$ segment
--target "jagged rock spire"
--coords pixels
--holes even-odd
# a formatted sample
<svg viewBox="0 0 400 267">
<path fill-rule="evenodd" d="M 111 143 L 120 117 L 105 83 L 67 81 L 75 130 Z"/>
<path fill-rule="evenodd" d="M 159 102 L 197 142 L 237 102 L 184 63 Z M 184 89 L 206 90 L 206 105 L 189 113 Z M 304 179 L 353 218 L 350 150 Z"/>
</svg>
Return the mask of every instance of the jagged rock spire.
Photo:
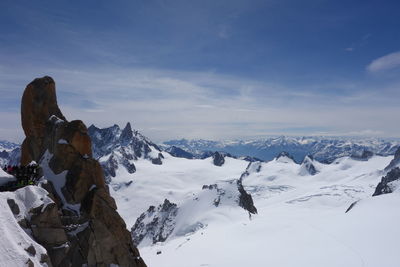
<svg viewBox="0 0 400 267">
<path fill-rule="evenodd" d="M 125 127 L 122 131 L 120 138 L 121 142 L 124 143 L 128 143 L 133 137 L 133 133 L 130 122 L 128 122 Z"/>
<path fill-rule="evenodd" d="M 33 237 L 47 249 L 53 266 L 109 266 L 113 264 L 121 266 L 140 267 L 146 266 L 134 244 L 123 220 L 117 212 L 116 203 L 110 195 L 105 182 L 103 171 L 98 161 L 92 158 L 92 148 L 88 130 L 83 122 L 79 120 L 68 122 L 58 108 L 54 80 L 47 76 L 35 80 L 26 87 L 22 100 L 21 111 L 22 124 L 26 137 L 23 143 L 21 163 L 25 165 L 32 160 L 39 162 L 44 170 L 44 178 L 49 181 L 43 185 L 56 204 L 37 212 L 36 217 L 40 219 L 31 224 Z"/>
</svg>

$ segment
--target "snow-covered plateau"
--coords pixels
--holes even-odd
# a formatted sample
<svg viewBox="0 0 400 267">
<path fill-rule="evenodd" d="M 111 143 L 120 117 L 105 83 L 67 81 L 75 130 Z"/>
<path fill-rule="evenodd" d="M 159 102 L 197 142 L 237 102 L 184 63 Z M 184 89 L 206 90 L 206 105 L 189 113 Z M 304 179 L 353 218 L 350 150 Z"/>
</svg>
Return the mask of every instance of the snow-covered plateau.
<svg viewBox="0 0 400 267">
<path fill-rule="evenodd" d="M 285 153 L 268 162 L 250 162 L 225 155 L 222 166 L 215 165 L 214 158 L 196 159 L 177 158 L 163 151 L 162 165 L 156 165 L 144 158 L 139 158 L 135 161 L 136 171 L 130 174 L 125 168 L 119 167 L 110 182 L 111 194 L 116 199 L 119 211 L 127 224 L 148 266 L 171 267 L 214 266 L 218 267 L 253 266 L 308 266 L 352 266 L 399 266 L 397 244 L 400 237 L 400 230 L 397 226 L 400 216 L 400 192 L 371 197 L 377 185 L 387 173 L 384 169 L 393 160 L 393 156 L 369 156 L 365 158 L 341 157 L 327 165 L 307 156 L 301 164 L 297 163 Z M 240 203 L 241 193 L 238 185 L 239 180 L 247 194 L 251 194 L 256 212 L 251 212 Z M 346 212 L 352 204 L 353 208 Z"/>
</svg>

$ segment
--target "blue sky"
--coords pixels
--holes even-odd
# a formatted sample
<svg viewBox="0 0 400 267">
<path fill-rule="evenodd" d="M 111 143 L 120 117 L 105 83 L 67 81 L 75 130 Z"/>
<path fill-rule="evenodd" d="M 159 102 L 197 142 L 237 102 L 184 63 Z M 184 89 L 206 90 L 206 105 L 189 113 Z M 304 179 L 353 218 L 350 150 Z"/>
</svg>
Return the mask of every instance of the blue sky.
<svg viewBox="0 0 400 267">
<path fill-rule="evenodd" d="M 13 1 L 3 0 L 0 5 L 0 139 L 22 141 L 23 133 L 20 124 L 20 100 L 24 87 L 37 76 L 50 75 L 56 80 L 59 105 L 68 120 L 81 119 L 88 125 L 93 123 L 102 127 L 129 122 L 146 135 L 157 141 L 175 138 L 206 138 L 210 139 L 247 138 L 276 134 L 297 135 L 348 135 L 400 137 L 400 126 L 398 122 L 400 89 L 400 1 L 327 1 L 323 0 L 287 1 L 230 0 L 212 1 L 171 0 L 115 1 Z"/>
</svg>

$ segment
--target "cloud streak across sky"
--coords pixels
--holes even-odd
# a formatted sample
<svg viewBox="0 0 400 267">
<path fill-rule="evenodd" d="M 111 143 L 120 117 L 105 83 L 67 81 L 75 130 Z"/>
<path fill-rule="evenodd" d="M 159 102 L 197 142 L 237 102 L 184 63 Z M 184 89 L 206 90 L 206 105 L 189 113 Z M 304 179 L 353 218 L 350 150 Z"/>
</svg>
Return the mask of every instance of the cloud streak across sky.
<svg viewBox="0 0 400 267">
<path fill-rule="evenodd" d="M 35 77 L 50 75 L 56 80 L 59 105 L 68 119 L 81 119 L 88 125 L 93 123 L 102 128 L 116 123 L 122 126 L 129 121 L 146 135 L 157 141 L 175 138 L 249 138 L 275 134 L 300 135 L 353 135 L 400 136 L 400 126 L 396 123 L 399 110 L 397 100 L 400 96 L 397 59 L 400 40 L 370 27 L 348 27 L 358 21 L 368 25 L 370 19 L 382 12 L 389 18 L 394 7 L 380 5 L 377 10 L 374 1 L 360 8 L 355 6 L 346 8 L 327 2 L 309 1 L 313 7 L 307 8 L 294 1 L 235 1 L 194 1 L 124 1 L 114 4 L 104 1 L 89 1 L 79 4 L 72 4 L 66 1 L 16 4 L 10 1 L 2 1 L 0 21 L 6 27 L 0 28 L 0 106 L 0 138 L 18 141 L 22 138 L 19 115 L 20 100 L 24 87 Z M 397 31 L 399 22 L 382 20 L 380 27 L 386 27 L 386 33 Z M 342 49 L 360 43 L 351 53 Z"/>
<path fill-rule="evenodd" d="M 393 69 L 398 68 L 400 67 L 400 52 L 395 52 L 378 58 L 374 60 L 367 66 L 367 70 L 371 72 L 379 72 Z"/>
</svg>

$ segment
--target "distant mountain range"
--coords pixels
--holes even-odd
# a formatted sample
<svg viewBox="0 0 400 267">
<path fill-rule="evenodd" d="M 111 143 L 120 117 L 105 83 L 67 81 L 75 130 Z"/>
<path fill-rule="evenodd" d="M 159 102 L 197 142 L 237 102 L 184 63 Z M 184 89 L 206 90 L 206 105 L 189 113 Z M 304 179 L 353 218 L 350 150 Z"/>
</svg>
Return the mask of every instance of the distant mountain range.
<svg viewBox="0 0 400 267">
<path fill-rule="evenodd" d="M 0 166 L 2 166 L 2 167 L 7 164 L 15 165 L 19 163 L 21 151 L 20 145 L 18 144 L 3 140 L 0 140 Z"/>
<path fill-rule="evenodd" d="M 113 154 L 111 160 L 107 157 L 108 167 L 119 156 L 114 152 L 115 148 L 119 147 L 121 154 L 131 154 L 127 158 L 145 157 L 157 164 L 162 164 L 162 154 L 157 154 L 163 151 L 167 152 L 176 157 L 191 159 L 194 158 L 206 158 L 212 156 L 213 152 L 217 151 L 227 153 L 234 157 L 247 157 L 248 161 L 258 160 L 268 161 L 274 159 L 280 152 L 286 152 L 290 154 L 296 162 L 302 162 L 307 155 L 311 155 L 316 160 L 321 162 L 330 163 L 340 157 L 346 156 L 361 157 L 367 153 L 385 156 L 390 155 L 394 155 L 397 149 L 400 145 L 400 139 L 390 138 L 386 139 L 382 138 L 331 137 L 292 137 L 282 136 L 253 140 L 234 140 L 218 141 L 198 139 L 194 140 L 183 139 L 166 141 L 158 145 L 154 143 L 137 131 L 131 129 L 129 122 L 123 130 L 117 125 L 102 129 L 100 129 L 93 125 L 89 127 L 89 134 L 92 138 L 93 152 L 95 158 L 102 158 L 103 167 L 105 167 L 105 157 L 111 153 Z M 8 141 L 0 141 L 0 164 L 4 165 L 10 162 L 14 164 L 18 163 L 20 150 L 19 145 Z M 130 165 L 126 161 L 124 165 Z M 129 168 L 133 171 L 133 165 Z M 127 145 L 130 149 L 126 149 Z"/>
<path fill-rule="evenodd" d="M 352 156 L 361 157 L 366 150 L 374 154 L 384 156 L 389 155 L 393 155 L 400 144 L 400 139 L 357 138 L 343 137 L 292 137 L 280 136 L 270 138 L 244 141 L 244 140 L 223 141 L 199 140 L 191 140 L 183 139 L 166 141 L 161 146 L 167 150 L 173 147 L 179 148 L 190 153 L 195 157 L 199 158 L 206 151 L 223 151 L 239 157 L 242 156 L 249 156 L 258 158 L 266 161 L 271 160 L 283 151 L 288 152 L 298 162 L 302 162 L 306 155 L 311 155 L 318 161 L 329 163 L 337 158 L 345 156 Z"/>
</svg>

